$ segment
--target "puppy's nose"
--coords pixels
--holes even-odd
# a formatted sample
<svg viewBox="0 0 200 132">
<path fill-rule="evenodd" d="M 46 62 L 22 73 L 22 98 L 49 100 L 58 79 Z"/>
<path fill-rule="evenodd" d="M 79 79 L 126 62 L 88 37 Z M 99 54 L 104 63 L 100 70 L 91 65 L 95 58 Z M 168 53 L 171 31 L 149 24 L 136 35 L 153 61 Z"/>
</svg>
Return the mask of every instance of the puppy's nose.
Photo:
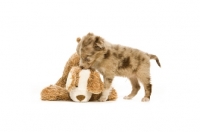
<svg viewBox="0 0 200 132">
<path fill-rule="evenodd" d="M 82 66 L 79 67 L 82 69 L 84 69 L 84 67 Z"/>
<path fill-rule="evenodd" d="M 80 101 L 84 100 L 85 98 L 85 96 L 83 95 L 79 95 L 75 97 Z"/>
</svg>

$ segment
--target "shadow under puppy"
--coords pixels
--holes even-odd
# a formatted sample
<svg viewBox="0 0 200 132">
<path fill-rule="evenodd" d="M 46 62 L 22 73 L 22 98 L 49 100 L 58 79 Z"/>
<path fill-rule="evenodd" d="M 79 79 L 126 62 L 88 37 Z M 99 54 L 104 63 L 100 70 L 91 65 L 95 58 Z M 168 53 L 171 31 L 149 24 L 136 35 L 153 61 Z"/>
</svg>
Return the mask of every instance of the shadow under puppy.
<svg viewBox="0 0 200 132">
<path fill-rule="evenodd" d="M 143 84 L 145 90 L 145 94 L 143 98 L 142 99 L 143 102 L 146 102 L 150 100 L 151 93 L 152 89 L 152 86 L 150 82 L 151 78 L 150 77 L 150 59 L 155 59 L 158 65 L 161 66 L 159 60 L 156 55 L 149 54 L 137 49 L 125 46 L 120 45 L 112 44 L 103 39 L 102 37 L 94 35 L 93 33 L 89 33 L 83 37 L 80 41 L 77 47 L 77 52 L 80 57 L 80 66 L 84 69 L 93 68 L 97 70 L 103 75 L 104 81 L 104 88 L 105 88 L 99 100 L 102 101 L 106 101 L 110 92 L 112 82 L 115 76 L 120 76 L 129 78 L 130 81 L 132 85 L 132 89 L 131 93 L 127 96 L 124 97 L 124 99 L 132 99 L 137 93 L 140 88 L 140 86 L 138 80 Z"/>
</svg>

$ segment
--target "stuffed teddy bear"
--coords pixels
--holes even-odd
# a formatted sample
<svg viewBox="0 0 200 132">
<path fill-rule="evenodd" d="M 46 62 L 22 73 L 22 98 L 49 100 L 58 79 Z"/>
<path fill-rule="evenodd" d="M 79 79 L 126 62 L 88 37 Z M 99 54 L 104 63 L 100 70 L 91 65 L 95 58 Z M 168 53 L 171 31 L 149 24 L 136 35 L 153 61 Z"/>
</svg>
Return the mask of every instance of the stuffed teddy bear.
<svg viewBox="0 0 200 132">
<path fill-rule="evenodd" d="M 87 70 L 82 69 L 78 66 L 79 64 L 80 57 L 75 52 L 70 58 L 67 62 L 64 68 L 64 70 L 61 78 L 57 81 L 55 85 L 51 85 L 45 88 L 41 91 L 41 99 L 44 100 L 54 101 L 59 100 L 67 100 L 71 101 L 80 102 L 97 101 L 100 97 L 104 87 L 103 88 L 103 83 L 101 80 L 100 75 L 97 71 L 90 69 L 85 69 Z M 117 96 L 117 92 L 113 87 L 108 98 L 108 101 L 111 101 L 116 100 Z M 77 38 L 77 42 L 79 42 L 81 38 Z"/>
</svg>

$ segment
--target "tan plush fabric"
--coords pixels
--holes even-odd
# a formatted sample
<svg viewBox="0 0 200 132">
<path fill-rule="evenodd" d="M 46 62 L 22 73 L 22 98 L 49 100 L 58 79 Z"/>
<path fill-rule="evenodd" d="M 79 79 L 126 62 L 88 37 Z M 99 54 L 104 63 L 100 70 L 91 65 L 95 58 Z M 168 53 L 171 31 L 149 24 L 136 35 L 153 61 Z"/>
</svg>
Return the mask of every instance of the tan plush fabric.
<svg viewBox="0 0 200 132">
<path fill-rule="evenodd" d="M 50 85 L 49 87 L 44 88 L 41 92 L 41 100 L 48 100 L 52 101 L 61 100 L 69 100 L 69 95 L 68 91 L 64 88 L 54 85 Z"/>
<path fill-rule="evenodd" d="M 91 70 L 90 78 L 88 80 L 88 88 L 87 86 L 88 91 L 92 93 L 97 94 L 101 93 L 103 90 L 103 83 L 100 78 L 100 75 L 97 71 Z"/>
<path fill-rule="evenodd" d="M 74 87 L 78 86 L 79 78 L 79 72 L 81 71 L 80 67 L 76 66 L 74 67 L 72 67 L 71 71 L 70 71 L 72 75 L 72 81 L 69 87 L 68 88 L 69 93 Z"/>
<path fill-rule="evenodd" d="M 117 96 L 118 98 L 117 93 L 116 91 L 113 87 L 108 97 L 107 101 L 115 101 L 117 98 Z M 99 100 L 99 99 L 101 95 L 102 94 L 93 94 L 90 100 L 91 101 L 95 101 Z"/>
<path fill-rule="evenodd" d="M 66 64 L 64 68 L 63 74 L 60 79 L 56 82 L 56 85 L 63 87 L 65 87 L 69 71 L 70 71 L 73 66 L 78 66 L 79 64 L 80 57 L 79 57 L 77 53 L 74 53 L 69 59 Z"/>
</svg>

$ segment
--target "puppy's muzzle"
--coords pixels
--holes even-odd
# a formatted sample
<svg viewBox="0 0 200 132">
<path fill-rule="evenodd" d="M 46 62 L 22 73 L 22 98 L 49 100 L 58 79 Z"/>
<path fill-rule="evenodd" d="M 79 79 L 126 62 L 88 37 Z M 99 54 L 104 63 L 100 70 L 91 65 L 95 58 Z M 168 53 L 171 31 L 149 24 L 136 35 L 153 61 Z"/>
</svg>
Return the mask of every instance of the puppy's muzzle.
<svg viewBox="0 0 200 132">
<path fill-rule="evenodd" d="M 81 64 L 80 68 L 83 69 L 93 69 L 91 67 L 83 66 Z"/>
<path fill-rule="evenodd" d="M 80 66 L 81 69 L 85 69 L 84 66 Z"/>
</svg>

